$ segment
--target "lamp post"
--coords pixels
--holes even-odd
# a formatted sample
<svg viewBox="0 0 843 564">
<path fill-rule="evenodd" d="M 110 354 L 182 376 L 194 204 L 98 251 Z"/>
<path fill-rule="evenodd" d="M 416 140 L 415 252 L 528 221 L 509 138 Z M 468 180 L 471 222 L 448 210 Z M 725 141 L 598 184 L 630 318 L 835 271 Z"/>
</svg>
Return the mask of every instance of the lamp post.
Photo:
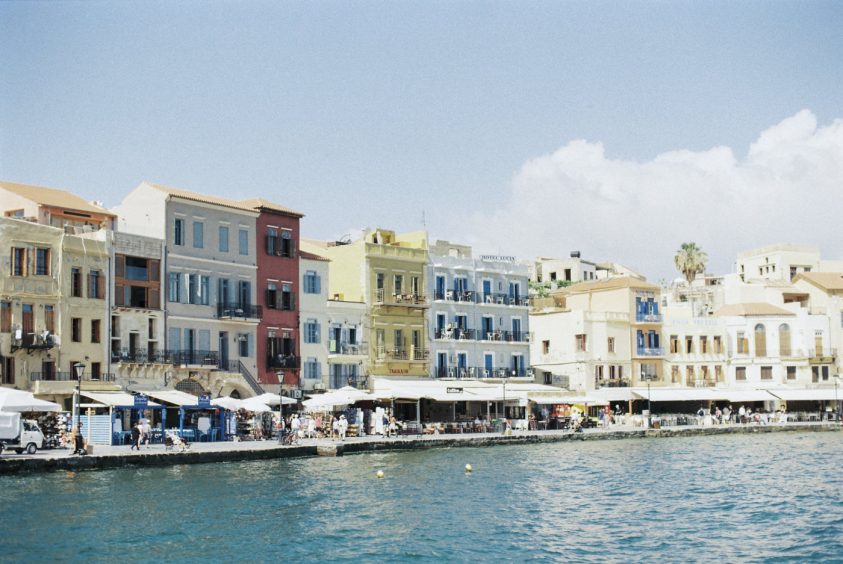
<svg viewBox="0 0 843 564">
<path fill-rule="evenodd" d="M 82 377 L 86 366 L 80 362 L 73 365 L 73 369 L 76 377 L 77 383 L 74 405 L 75 432 L 74 441 L 74 446 L 77 453 L 81 450 L 83 441 L 81 430 L 81 415 L 80 411 L 81 395 L 81 387 Z"/>
</svg>

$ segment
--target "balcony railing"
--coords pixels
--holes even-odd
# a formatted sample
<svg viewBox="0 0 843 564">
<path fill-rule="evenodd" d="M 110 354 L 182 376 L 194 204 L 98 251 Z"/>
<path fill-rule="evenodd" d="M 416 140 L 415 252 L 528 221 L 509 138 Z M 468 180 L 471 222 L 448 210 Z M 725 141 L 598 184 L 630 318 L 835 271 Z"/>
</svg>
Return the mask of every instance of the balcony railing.
<svg viewBox="0 0 843 564">
<path fill-rule="evenodd" d="M 661 347 L 637 347 L 636 350 L 637 356 L 653 357 L 662 356 L 664 355 L 664 349 Z"/>
<path fill-rule="evenodd" d="M 69 382 L 77 380 L 75 374 L 68 372 L 30 372 L 30 381 L 46 381 Z M 82 377 L 82 381 L 92 381 L 113 382 L 115 378 L 114 374 L 108 373 L 102 373 L 96 376 L 89 373 L 84 373 Z"/>
<path fill-rule="evenodd" d="M 809 349 L 809 357 L 813 359 L 826 358 L 836 358 L 837 354 L 837 348 L 820 348 L 816 349 Z"/>
<path fill-rule="evenodd" d="M 248 304 L 226 303 L 217 303 L 217 316 L 221 319 L 260 319 L 262 316 L 262 310 L 261 306 Z"/>
<path fill-rule="evenodd" d="M 443 291 L 434 291 L 434 299 L 440 301 L 446 301 L 466 303 L 478 303 L 480 299 L 478 292 L 471 290 L 460 291 L 454 290 L 447 290 Z"/>
<path fill-rule="evenodd" d="M 462 367 L 457 367 L 453 366 L 447 367 L 437 366 L 434 370 L 434 377 L 439 378 L 473 379 L 492 378 L 497 379 L 515 377 L 525 377 L 531 374 L 531 370 L 524 368 L 519 369 L 507 368 Z"/>
<path fill-rule="evenodd" d="M 696 379 L 688 381 L 688 387 L 715 387 L 717 383 L 714 378 L 710 378 L 706 379 Z"/>
<path fill-rule="evenodd" d="M 457 327 L 455 328 L 437 328 L 435 331 L 435 339 L 450 340 L 475 340 L 477 336 L 477 330 Z"/>
<path fill-rule="evenodd" d="M 623 387 L 630 387 L 632 382 L 628 379 L 623 378 L 615 379 L 595 378 L 595 388 L 608 387 L 608 388 Z"/>
<path fill-rule="evenodd" d="M 530 343 L 530 336 L 528 332 L 518 331 L 504 331 L 503 340 L 507 342 L 513 342 Z"/>
<path fill-rule="evenodd" d="M 423 362 L 428 360 L 430 351 L 426 349 L 407 348 L 393 349 L 388 350 L 383 346 L 377 346 L 376 351 L 377 359 L 382 361 L 384 360 L 414 362 Z"/>
<path fill-rule="evenodd" d="M 176 350 L 174 351 L 166 351 L 164 357 L 167 362 L 176 365 L 192 365 L 210 367 L 220 367 L 220 360 L 217 351 L 189 350 Z"/>
<path fill-rule="evenodd" d="M 662 323 L 663 319 L 662 314 L 652 313 L 648 313 L 636 312 L 636 322 L 643 323 Z"/>
<path fill-rule="evenodd" d="M 293 355 L 279 355 L 268 356 L 267 360 L 267 367 L 273 369 L 296 369 L 300 367 L 300 357 Z"/>
<path fill-rule="evenodd" d="M 515 296 L 502 293 L 483 293 L 477 292 L 477 303 L 492 305 L 525 306 L 529 306 L 529 297 L 525 295 Z"/>
<path fill-rule="evenodd" d="M 427 297 L 422 294 L 409 292 L 407 293 L 389 293 L 382 289 L 376 289 L 374 297 L 375 303 L 379 305 L 395 305 L 413 307 L 427 307 Z"/>
<path fill-rule="evenodd" d="M 348 355 L 358 355 L 363 354 L 361 345 L 356 344 L 344 343 L 333 343 L 329 348 L 329 354 Z"/>
<path fill-rule="evenodd" d="M 13 339 L 11 343 L 11 352 L 21 349 L 26 349 L 30 352 L 36 350 L 48 350 L 56 346 L 59 340 L 57 336 L 51 333 L 46 332 L 40 333 L 28 332 L 22 334 L 20 339 Z"/>
</svg>

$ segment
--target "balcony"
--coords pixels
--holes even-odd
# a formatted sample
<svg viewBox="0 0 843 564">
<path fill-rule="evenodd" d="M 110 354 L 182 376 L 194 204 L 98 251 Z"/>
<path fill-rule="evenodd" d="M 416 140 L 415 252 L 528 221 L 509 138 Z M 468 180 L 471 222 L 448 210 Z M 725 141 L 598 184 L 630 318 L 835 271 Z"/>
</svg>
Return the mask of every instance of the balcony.
<svg viewBox="0 0 843 564">
<path fill-rule="evenodd" d="M 663 318 L 662 314 L 654 313 L 648 313 L 638 312 L 635 319 L 637 323 L 663 323 Z"/>
<path fill-rule="evenodd" d="M 418 293 L 409 293 L 405 294 L 395 293 L 388 293 L 383 289 L 377 289 L 374 295 L 374 301 L 376 305 L 389 306 L 422 307 L 429 307 L 426 296 Z"/>
<path fill-rule="evenodd" d="M 69 372 L 31 372 L 29 378 L 31 382 L 75 382 L 77 379 L 73 373 Z M 90 373 L 84 373 L 82 377 L 82 381 L 107 382 L 114 382 L 115 378 L 114 374 L 108 373 L 102 373 L 98 375 L 94 375 Z"/>
<path fill-rule="evenodd" d="M 435 339 L 444 340 L 475 340 L 477 337 L 477 331 L 473 329 L 462 328 L 456 327 L 458 328 L 437 328 L 434 335 Z"/>
<path fill-rule="evenodd" d="M 824 363 L 833 362 L 837 355 L 837 351 L 836 348 L 818 348 L 809 350 L 809 357 L 813 363 Z"/>
<path fill-rule="evenodd" d="M 360 355 L 364 354 L 362 346 L 357 344 L 341 343 L 332 342 L 329 348 L 329 354 L 334 355 Z"/>
<path fill-rule="evenodd" d="M 20 339 L 12 339 L 11 346 L 11 352 L 21 349 L 25 349 L 30 353 L 37 350 L 48 350 L 59 344 L 59 340 L 57 336 L 44 330 L 44 333 L 36 333 L 32 332 L 22 333 Z"/>
<path fill-rule="evenodd" d="M 426 349 L 417 349 L 413 348 L 409 349 L 404 348 L 400 349 L 393 349 L 387 350 L 386 347 L 380 346 L 376 348 L 377 360 L 382 361 L 425 362 L 428 360 L 430 351 Z"/>
<path fill-rule="evenodd" d="M 512 296 L 508 294 L 500 293 L 477 293 L 478 298 L 477 303 L 489 305 L 525 306 L 529 306 L 529 300 L 528 296 Z"/>
<path fill-rule="evenodd" d="M 525 368 L 518 369 L 508 368 L 497 368 L 471 367 L 447 367 L 437 366 L 434 371 L 434 377 L 439 378 L 470 379 L 476 379 L 491 378 L 500 379 L 514 377 L 526 377 L 532 375 L 532 371 Z"/>
<path fill-rule="evenodd" d="M 661 347 L 636 347 L 636 356 L 643 357 L 658 357 L 664 355 L 664 349 Z"/>
<path fill-rule="evenodd" d="M 696 388 L 705 387 L 715 387 L 717 383 L 715 379 L 711 378 L 706 379 L 699 379 L 689 380 L 687 384 L 689 388 L 690 387 L 698 387 Z"/>
<path fill-rule="evenodd" d="M 296 369 L 300 368 L 300 357 L 293 355 L 285 355 L 279 354 L 270 356 L 267 359 L 267 368 L 274 369 Z"/>
<path fill-rule="evenodd" d="M 631 387 L 631 382 L 629 379 L 621 378 L 615 379 L 595 378 L 595 388 L 608 388 L 627 387 Z"/>
<path fill-rule="evenodd" d="M 162 358 L 166 363 L 176 365 L 189 365 L 216 368 L 221 366 L 217 351 L 187 350 L 177 350 L 173 351 L 166 351 Z"/>
<path fill-rule="evenodd" d="M 530 335 L 528 332 L 516 331 L 503 331 L 503 340 L 507 342 L 528 343 L 530 342 Z"/>
<path fill-rule="evenodd" d="M 262 310 L 261 306 L 248 304 L 226 303 L 217 303 L 217 315 L 219 319 L 230 319 L 259 320 L 262 316 Z"/>
<path fill-rule="evenodd" d="M 478 303 L 480 297 L 477 292 L 470 290 L 463 291 L 449 290 L 443 291 L 434 291 L 434 299 L 438 301 L 444 301 L 464 303 Z"/>
</svg>

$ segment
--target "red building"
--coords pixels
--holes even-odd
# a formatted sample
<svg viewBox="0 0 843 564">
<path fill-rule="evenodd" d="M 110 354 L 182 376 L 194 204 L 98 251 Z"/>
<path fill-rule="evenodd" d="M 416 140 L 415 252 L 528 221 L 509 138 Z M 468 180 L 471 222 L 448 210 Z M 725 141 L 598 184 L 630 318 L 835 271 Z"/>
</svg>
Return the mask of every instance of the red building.
<svg viewBox="0 0 843 564">
<path fill-rule="evenodd" d="M 283 385 L 286 389 L 299 387 L 300 368 L 299 343 L 299 307 L 297 301 L 299 274 L 298 248 L 301 213 L 261 199 L 254 199 L 243 202 L 259 212 L 256 225 L 257 286 L 256 291 L 258 304 L 262 306 L 263 314 L 257 329 L 256 346 L 259 383 L 265 385 Z M 270 387 L 266 391 L 276 391 Z"/>
</svg>

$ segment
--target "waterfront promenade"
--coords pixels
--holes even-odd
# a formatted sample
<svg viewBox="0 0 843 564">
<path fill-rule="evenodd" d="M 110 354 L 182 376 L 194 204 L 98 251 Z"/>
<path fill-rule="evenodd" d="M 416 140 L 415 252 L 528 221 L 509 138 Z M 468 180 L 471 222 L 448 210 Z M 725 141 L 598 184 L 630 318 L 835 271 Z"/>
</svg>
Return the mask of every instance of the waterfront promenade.
<svg viewBox="0 0 843 564">
<path fill-rule="evenodd" d="M 351 437 L 343 441 L 328 439 L 304 439 L 297 445 L 281 446 L 275 440 L 207 443 L 193 443 L 187 451 L 176 449 L 168 450 L 161 444 L 144 447 L 139 451 L 130 450 L 129 446 L 95 446 L 92 455 L 84 456 L 73 455 L 69 449 L 44 450 L 32 455 L 4 453 L 0 458 L 0 474 L 12 474 L 29 472 L 114 468 L 126 466 L 153 466 L 315 456 L 329 456 L 387 450 L 407 450 L 448 447 L 475 447 L 514 444 L 545 443 L 568 441 L 637 439 L 647 439 L 705 435 L 783 432 L 843 432 L 843 426 L 831 422 L 758 425 L 742 425 L 682 426 L 654 429 L 626 426 L 616 426 L 609 429 L 587 429 L 582 432 L 560 431 L 513 431 L 511 435 L 496 433 L 477 433 L 403 436 L 386 438 L 379 436 Z"/>
</svg>

